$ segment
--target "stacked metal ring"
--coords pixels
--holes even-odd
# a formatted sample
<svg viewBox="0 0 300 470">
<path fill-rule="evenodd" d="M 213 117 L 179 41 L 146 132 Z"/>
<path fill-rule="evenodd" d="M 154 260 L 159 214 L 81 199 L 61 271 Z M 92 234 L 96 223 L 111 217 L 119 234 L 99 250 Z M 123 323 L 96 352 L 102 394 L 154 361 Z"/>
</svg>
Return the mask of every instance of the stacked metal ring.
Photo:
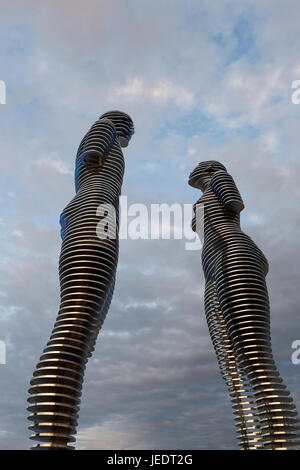
<svg viewBox="0 0 300 470">
<path fill-rule="evenodd" d="M 210 334 L 222 375 L 226 382 L 233 407 L 240 446 L 244 449 L 288 449 L 299 445 L 299 423 L 294 403 L 276 368 L 271 347 L 270 328 L 270 312 L 268 294 L 265 278 L 268 271 L 268 263 L 264 255 L 251 239 L 241 230 L 239 213 L 245 207 L 240 194 L 232 178 L 221 163 L 214 161 L 207 161 L 199 164 L 190 175 L 189 184 L 201 190 L 203 194 L 194 207 L 195 214 L 192 223 L 192 227 L 204 241 L 202 256 L 202 262 L 206 282 L 205 297 L 205 311 Z M 200 225 L 197 216 L 199 205 L 204 205 L 204 221 Z M 204 229 L 204 235 L 200 229 L 201 225 Z"/>
<path fill-rule="evenodd" d="M 79 147 L 76 159 L 75 176 L 76 195 L 63 211 L 60 218 L 62 229 L 62 245 L 59 263 L 59 271 L 61 291 L 61 301 L 58 315 L 49 340 L 34 371 L 28 398 L 30 415 L 29 419 L 34 423 L 29 427 L 34 433 L 30 438 L 38 442 L 32 449 L 74 449 L 70 444 L 75 441 L 75 437 L 82 386 L 86 364 L 94 349 L 97 336 L 110 306 L 115 282 L 118 252 L 119 196 L 121 191 L 124 169 L 124 160 L 119 141 L 119 135 L 125 136 L 129 141 L 133 128 L 132 119 L 126 114 L 116 110 L 100 118 L 84 137 Z M 111 237 L 100 236 L 96 229 L 103 219 L 106 214 L 98 210 L 103 206 L 112 210 L 114 226 L 108 228 L 108 234 L 112 231 L 116 235 Z"/>
</svg>

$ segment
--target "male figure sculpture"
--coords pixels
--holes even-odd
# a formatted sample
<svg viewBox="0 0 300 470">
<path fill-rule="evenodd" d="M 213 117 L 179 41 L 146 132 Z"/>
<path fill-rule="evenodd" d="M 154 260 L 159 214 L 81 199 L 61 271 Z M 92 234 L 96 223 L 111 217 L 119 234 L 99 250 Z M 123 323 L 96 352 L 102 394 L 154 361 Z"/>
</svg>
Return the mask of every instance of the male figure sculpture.
<svg viewBox="0 0 300 470">
<path fill-rule="evenodd" d="M 110 305 L 114 287 L 118 255 L 119 196 L 121 191 L 124 169 L 124 160 L 121 147 L 126 147 L 134 131 L 132 119 L 126 114 L 118 111 L 112 111 L 104 114 L 97 120 L 83 139 L 77 152 L 75 172 L 75 183 L 76 195 L 63 211 L 60 220 L 61 224 L 62 245 L 59 264 L 61 295 L 60 309 L 50 338 L 36 367 L 31 382 L 28 410 L 33 413 L 28 417 L 33 423 L 30 427 L 35 433 L 31 438 L 40 442 L 32 448 L 43 449 L 74 449 L 69 443 L 74 442 L 85 366 L 93 351 L 96 339 Z M 115 215 L 115 236 L 99 238 L 98 227 L 105 214 L 100 207 L 112 208 Z M 110 212 L 111 222 L 114 223 L 112 212 Z M 108 226 L 109 233 L 114 230 Z"/>
<path fill-rule="evenodd" d="M 268 271 L 268 263 L 264 255 L 251 239 L 240 228 L 240 212 L 244 207 L 242 199 L 233 179 L 222 164 L 216 161 L 200 162 L 188 178 L 190 185 L 201 190 L 203 194 L 194 206 L 193 230 L 204 235 L 202 261 L 206 284 L 205 291 L 205 311 L 210 334 L 216 353 L 221 373 L 227 384 L 233 407 L 240 446 L 244 449 L 288 449 L 296 445 L 299 438 L 297 413 L 291 397 L 278 373 L 273 357 L 270 338 L 270 317 L 268 293 L 265 278 Z M 200 221 L 198 208 L 200 203 L 204 205 L 204 215 Z"/>
</svg>

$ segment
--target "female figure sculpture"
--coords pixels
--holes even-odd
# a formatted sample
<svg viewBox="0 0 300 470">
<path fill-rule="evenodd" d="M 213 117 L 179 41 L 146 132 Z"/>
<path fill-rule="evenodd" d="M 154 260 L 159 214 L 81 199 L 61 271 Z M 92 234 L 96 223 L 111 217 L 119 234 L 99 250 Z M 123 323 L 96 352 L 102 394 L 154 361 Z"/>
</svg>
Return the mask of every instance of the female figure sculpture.
<svg viewBox="0 0 300 470">
<path fill-rule="evenodd" d="M 288 449 L 299 444 L 298 424 L 297 413 L 293 401 L 278 372 L 272 354 L 270 334 L 270 314 L 268 294 L 265 278 L 268 271 L 268 263 L 264 255 L 251 239 L 240 228 L 240 212 L 245 207 L 240 194 L 232 178 L 221 163 L 214 161 L 200 162 L 188 178 L 190 185 L 201 190 L 203 194 L 194 206 L 194 216 L 191 227 L 201 236 L 200 223 L 204 237 L 202 261 L 205 278 L 205 311 L 210 334 L 216 353 L 221 373 L 227 384 L 233 407 L 240 446 L 244 449 Z M 198 204 L 204 204 L 204 216 L 200 221 L 197 213 Z"/>
<path fill-rule="evenodd" d="M 77 153 L 75 171 L 75 183 L 76 195 L 65 208 L 60 216 L 62 243 L 59 266 L 61 301 L 58 315 L 49 341 L 46 346 L 33 374 L 29 391 L 29 420 L 34 421 L 30 427 L 35 433 L 31 438 L 40 442 L 33 448 L 42 449 L 74 449 L 69 443 L 74 442 L 85 366 L 93 351 L 97 336 L 109 308 L 114 288 L 116 270 L 118 258 L 119 198 L 121 190 L 124 170 L 124 160 L 121 147 L 126 147 L 134 131 L 132 119 L 125 113 L 118 111 L 112 111 L 104 114 L 98 119 L 82 140 Z M 106 213 L 100 207 L 112 208 L 110 216 L 113 227 L 108 227 L 108 237 L 98 235 L 97 228 Z M 111 214 L 116 214 L 115 221 Z"/>
</svg>

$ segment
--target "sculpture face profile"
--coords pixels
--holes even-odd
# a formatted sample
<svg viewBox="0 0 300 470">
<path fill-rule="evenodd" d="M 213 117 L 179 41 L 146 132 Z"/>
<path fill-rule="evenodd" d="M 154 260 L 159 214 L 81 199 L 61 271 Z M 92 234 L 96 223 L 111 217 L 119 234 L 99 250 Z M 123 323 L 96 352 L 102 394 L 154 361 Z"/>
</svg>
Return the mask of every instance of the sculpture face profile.
<svg viewBox="0 0 300 470">
<path fill-rule="evenodd" d="M 29 418 L 33 423 L 29 428 L 35 432 L 31 438 L 39 442 L 32 448 L 41 449 L 74 449 L 68 444 L 75 441 L 75 437 L 83 378 L 86 364 L 94 349 L 97 336 L 107 314 L 113 294 L 118 257 L 119 196 L 121 191 L 124 169 L 124 159 L 121 147 L 126 147 L 134 131 L 133 122 L 127 114 L 119 111 L 111 111 L 102 115 L 94 124 L 81 141 L 76 157 L 75 178 L 76 195 L 64 209 L 60 217 L 62 242 L 59 264 L 61 299 L 58 315 L 49 340 L 34 371 L 28 398 L 30 414 Z M 102 205 L 108 205 L 114 209 L 116 226 L 115 236 L 110 238 L 99 237 L 97 227 L 103 215 L 99 209 Z"/>
<path fill-rule="evenodd" d="M 204 239 L 202 255 L 202 262 L 205 279 L 205 312 L 210 334 L 222 375 L 226 382 L 232 403 L 240 447 L 244 449 L 288 449 L 299 445 L 298 419 L 294 403 L 276 368 L 271 347 L 270 330 L 270 313 L 268 293 L 265 278 L 268 271 L 268 262 L 263 254 L 250 237 L 241 230 L 239 213 L 244 207 L 243 201 L 232 177 L 228 174 L 224 165 L 215 161 L 200 162 L 190 175 L 188 184 L 201 190 L 203 194 L 194 206 L 195 214 L 192 223 L 193 230 L 198 231 L 197 208 L 198 204 L 204 204 Z"/>
</svg>

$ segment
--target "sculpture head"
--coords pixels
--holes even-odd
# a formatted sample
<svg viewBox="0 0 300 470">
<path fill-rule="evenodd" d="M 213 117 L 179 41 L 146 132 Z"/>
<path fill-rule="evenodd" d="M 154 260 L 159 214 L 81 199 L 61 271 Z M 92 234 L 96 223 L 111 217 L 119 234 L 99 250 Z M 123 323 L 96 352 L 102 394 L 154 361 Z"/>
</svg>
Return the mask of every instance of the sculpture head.
<svg viewBox="0 0 300 470">
<path fill-rule="evenodd" d="M 214 173 L 219 170 L 227 171 L 224 165 L 216 161 L 213 160 L 209 161 L 200 162 L 196 167 L 190 174 L 189 177 L 188 184 L 193 187 L 199 189 L 203 191 L 209 182 L 213 174 Z"/>
<path fill-rule="evenodd" d="M 127 147 L 129 142 L 131 138 L 134 133 L 134 125 L 132 120 L 130 116 L 123 112 L 115 110 L 116 111 L 109 111 L 101 115 L 99 119 L 104 119 L 104 118 L 108 119 L 112 121 L 115 127 L 117 136 L 120 143 L 121 147 Z"/>
</svg>

